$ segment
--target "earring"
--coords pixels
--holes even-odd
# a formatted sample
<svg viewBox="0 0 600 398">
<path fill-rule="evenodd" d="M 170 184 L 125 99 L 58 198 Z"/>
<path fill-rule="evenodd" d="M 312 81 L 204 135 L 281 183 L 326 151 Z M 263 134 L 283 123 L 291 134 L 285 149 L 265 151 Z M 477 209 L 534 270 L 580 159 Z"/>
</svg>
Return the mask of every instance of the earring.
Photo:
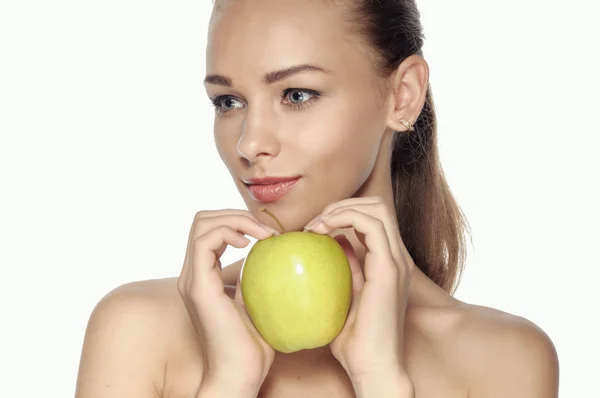
<svg viewBox="0 0 600 398">
<path fill-rule="evenodd" d="M 400 118 L 400 123 L 401 123 L 406 127 L 408 131 L 414 131 L 414 128 L 412 124 L 404 119 L 403 117 L 401 120 Z"/>
</svg>

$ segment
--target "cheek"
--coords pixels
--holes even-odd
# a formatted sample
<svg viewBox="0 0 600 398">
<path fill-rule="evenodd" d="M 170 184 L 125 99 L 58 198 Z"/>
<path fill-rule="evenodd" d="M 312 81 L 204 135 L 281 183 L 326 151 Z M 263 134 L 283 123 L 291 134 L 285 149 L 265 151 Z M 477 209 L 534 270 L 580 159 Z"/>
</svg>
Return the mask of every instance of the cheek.
<svg viewBox="0 0 600 398">
<path fill-rule="evenodd" d="M 320 173 L 322 179 L 326 179 L 334 184 L 342 183 L 348 185 L 348 189 L 357 189 L 368 177 L 373 169 L 379 151 L 381 134 L 378 130 L 376 122 L 380 116 L 375 113 L 364 109 L 351 111 L 347 110 L 336 112 L 334 116 L 313 119 L 319 121 L 313 130 L 314 134 L 310 133 L 310 140 L 303 152 L 309 155 L 311 167 L 314 173 Z M 324 169 L 328 173 L 323 173 Z"/>
<path fill-rule="evenodd" d="M 218 154 L 226 166 L 231 170 L 234 164 L 238 158 L 237 151 L 238 136 L 234 134 L 230 131 L 229 132 L 215 124 L 214 129 L 214 140 Z"/>
</svg>

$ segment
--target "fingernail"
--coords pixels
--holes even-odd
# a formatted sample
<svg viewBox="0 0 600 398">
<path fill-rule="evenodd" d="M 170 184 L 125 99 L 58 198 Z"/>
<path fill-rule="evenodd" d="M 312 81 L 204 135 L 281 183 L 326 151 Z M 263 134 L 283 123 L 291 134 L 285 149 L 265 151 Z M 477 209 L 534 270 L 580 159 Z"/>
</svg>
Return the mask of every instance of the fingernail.
<svg viewBox="0 0 600 398">
<path fill-rule="evenodd" d="M 311 230 L 317 225 L 321 222 L 321 218 L 320 216 L 315 219 L 312 220 L 308 225 L 304 227 L 304 231 L 309 231 Z"/>
<path fill-rule="evenodd" d="M 279 235 L 281 233 L 275 229 L 263 223 L 259 222 L 259 223 L 263 228 L 264 229 L 268 232 L 275 235 Z"/>
<path fill-rule="evenodd" d="M 323 226 L 323 219 L 319 218 L 316 222 L 307 229 L 307 231 L 312 231 L 319 228 L 322 224 Z"/>
</svg>

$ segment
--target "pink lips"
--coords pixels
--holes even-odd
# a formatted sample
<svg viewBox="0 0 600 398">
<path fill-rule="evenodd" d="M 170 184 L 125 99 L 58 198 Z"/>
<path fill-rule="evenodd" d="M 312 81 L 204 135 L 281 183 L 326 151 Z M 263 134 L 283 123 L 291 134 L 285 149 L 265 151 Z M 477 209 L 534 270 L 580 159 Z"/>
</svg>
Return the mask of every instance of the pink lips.
<svg viewBox="0 0 600 398">
<path fill-rule="evenodd" d="M 247 185 L 249 191 L 253 198 L 261 202 L 273 202 L 279 199 L 288 193 L 296 184 L 299 181 L 300 177 L 269 177 L 265 178 L 244 180 Z"/>
</svg>

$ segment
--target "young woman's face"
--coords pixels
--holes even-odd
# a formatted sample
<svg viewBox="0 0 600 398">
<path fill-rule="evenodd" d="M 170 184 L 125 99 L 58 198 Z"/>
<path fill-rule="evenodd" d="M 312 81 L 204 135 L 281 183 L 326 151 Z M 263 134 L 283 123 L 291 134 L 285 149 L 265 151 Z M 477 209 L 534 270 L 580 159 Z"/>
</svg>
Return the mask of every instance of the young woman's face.
<svg viewBox="0 0 600 398">
<path fill-rule="evenodd" d="M 380 78 L 376 75 L 367 49 L 350 30 L 341 9 L 320 1 L 236 0 L 214 14 L 210 24 L 207 51 L 207 92 L 216 105 L 214 132 L 218 152 L 228 168 L 250 211 L 265 221 L 271 220 L 259 210 L 266 206 L 280 219 L 288 230 L 300 229 L 328 204 L 355 195 L 372 173 L 386 127 L 384 99 Z M 260 196 L 258 188 L 249 188 L 244 181 L 270 176 L 300 177 L 293 188 L 276 200 Z M 302 66 L 295 72 L 272 73 Z"/>
</svg>

